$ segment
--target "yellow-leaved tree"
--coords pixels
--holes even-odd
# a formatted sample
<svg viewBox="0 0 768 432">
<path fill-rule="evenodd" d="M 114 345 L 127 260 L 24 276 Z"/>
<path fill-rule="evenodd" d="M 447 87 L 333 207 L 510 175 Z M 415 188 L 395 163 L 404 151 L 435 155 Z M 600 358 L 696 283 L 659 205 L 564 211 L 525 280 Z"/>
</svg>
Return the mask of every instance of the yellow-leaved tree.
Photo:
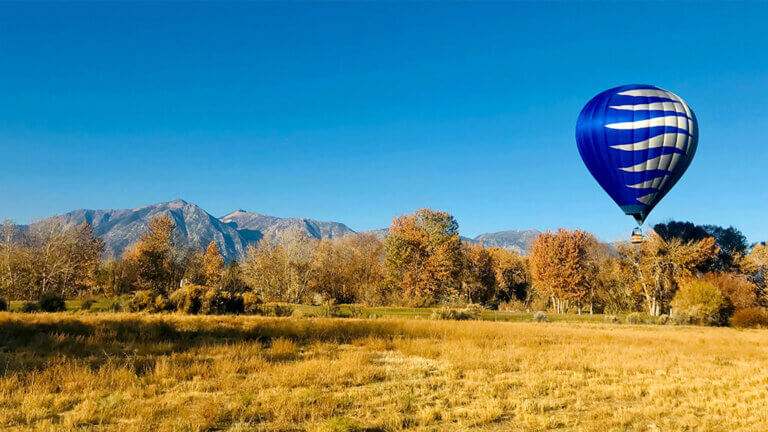
<svg viewBox="0 0 768 432">
<path fill-rule="evenodd" d="M 224 260 L 221 255 L 217 245 L 214 241 L 211 241 L 207 247 L 203 259 L 203 274 L 205 279 L 205 283 L 209 286 L 214 287 L 220 284 L 225 265 Z"/>
<path fill-rule="evenodd" d="M 710 237 L 695 241 L 683 241 L 678 238 L 672 238 L 665 240 L 653 231 L 641 245 L 620 245 L 619 250 L 620 260 L 627 279 L 631 281 L 635 290 L 643 295 L 646 301 L 648 313 L 653 316 L 658 316 L 668 311 L 670 303 L 678 287 L 678 281 L 682 278 L 689 277 L 698 272 L 697 268 L 718 256 L 718 250 L 714 238 Z"/>
<path fill-rule="evenodd" d="M 535 287 L 549 296 L 557 313 L 565 313 L 572 305 L 576 304 L 581 312 L 581 302 L 589 295 L 596 272 L 595 258 L 597 247 L 597 241 L 591 234 L 580 230 L 569 231 L 564 229 L 559 229 L 556 233 L 548 232 L 539 235 L 533 245 L 530 258 L 531 275 Z"/>
<path fill-rule="evenodd" d="M 393 221 L 385 241 L 385 253 L 384 270 L 387 283 L 403 301 L 411 304 L 426 305 L 457 297 L 459 293 L 459 278 L 462 267 L 462 253 L 457 221 L 450 214 L 425 208 L 417 210 L 413 214 L 396 217 Z"/>
</svg>

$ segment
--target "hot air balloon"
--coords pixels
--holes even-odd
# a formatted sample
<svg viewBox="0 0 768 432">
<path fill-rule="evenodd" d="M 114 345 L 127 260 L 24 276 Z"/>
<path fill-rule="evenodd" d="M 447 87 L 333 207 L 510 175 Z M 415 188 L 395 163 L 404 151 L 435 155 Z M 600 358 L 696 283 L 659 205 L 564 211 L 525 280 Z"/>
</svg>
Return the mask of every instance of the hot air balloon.
<svg viewBox="0 0 768 432">
<path fill-rule="evenodd" d="M 634 217 L 641 226 L 651 211 L 679 180 L 690 164 L 697 149 L 698 137 L 698 127 L 695 114 L 685 101 L 673 93 L 651 85 L 625 85 L 602 92 L 589 101 L 579 115 L 576 128 L 576 138 L 579 152 L 589 171 L 601 186 L 626 214 Z M 633 231 L 633 242 L 638 241 L 639 228 Z"/>
</svg>

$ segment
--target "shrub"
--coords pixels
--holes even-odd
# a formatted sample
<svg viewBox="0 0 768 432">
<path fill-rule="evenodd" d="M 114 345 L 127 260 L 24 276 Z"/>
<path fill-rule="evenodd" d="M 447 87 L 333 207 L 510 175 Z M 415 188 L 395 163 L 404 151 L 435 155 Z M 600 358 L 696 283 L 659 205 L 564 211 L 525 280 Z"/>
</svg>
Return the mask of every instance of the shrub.
<svg viewBox="0 0 768 432">
<path fill-rule="evenodd" d="M 169 297 L 171 307 L 177 311 L 189 314 L 196 314 L 200 312 L 202 305 L 202 298 L 206 288 L 202 286 L 193 284 L 187 284 L 176 290 Z"/>
<path fill-rule="evenodd" d="M 362 308 L 355 306 L 350 306 L 349 316 L 355 318 L 361 318 L 365 316 L 365 314 Z"/>
<path fill-rule="evenodd" d="M 56 294 L 46 294 L 40 297 L 39 303 L 40 309 L 45 312 L 60 312 L 66 310 L 66 306 L 64 298 L 60 295 Z"/>
<path fill-rule="evenodd" d="M 550 299 L 546 296 L 538 294 L 536 294 L 531 298 L 528 309 L 534 311 L 545 311 L 549 304 Z"/>
<path fill-rule="evenodd" d="M 82 301 L 80 307 L 81 310 L 90 310 L 95 303 L 95 301 L 91 299 L 86 299 Z"/>
<path fill-rule="evenodd" d="M 463 310 L 464 313 L 469 316 L 469 319 L 477 320 L 482 318 L 482 314 L 485 309 L 482 305 L 478 304 L 471 304 L 466 306 Z"/>
<path fill-rule="evenodd" d="M 244 302 L 243 295 L 239 294 L 235 295 L 236 294 L 232 294 L 228 296 L 228 297 L 225 309 L 226 309 L 227 313 L 240 314 L 244 313 Z"/>
<path fill-rule="evenodd" d="M 532 318 L 534 322 L 547 322 L 548 320 L 548 315 L 543 311 L 538 311 L 534 313 L 533 318 Z"/>
<path fill-rule="evenodd" d="M 151 290 L 139 290 L 134 293 L 129 302 L 129 310 L 133 312 L 139 312 L 143 311 L 153 313 L 161 311 L 168 308 L 167 300 L 162 296 L 157 294 Z"/>
<path fill-rule="evenodd" d="M 21 306 L 20 311 L 24 313 L 32 313 L 37 312 L 40 310 L 40 306 L 37 302 L 29 301 L 24 301 Z"/>
<path fill-rule="evenodd" d="M 713 284 L 703 279 L 689 279 L 682 283 L 671 304 L 675 314 L 689 316 L 696 323 L 709 325 L 724 324 L 726 319 L 725 310 L 726 305 L 722 294 L 718 288 Z"/>
<path fill-rule="evenodd" d="M 604 318 L 605 322 L 608 323 L 616 324 L 620 323 L 620 319 L 617 316 L 613 315 L 606 315 Z"/>
<path fill-rule="evenodd" d="M 241 297 L 243 304 L 243 312 L 246 314 L 256 314 L 261 313 L 260 305 L 262 302 L 260 298 L 255 294 L 251 292 L 246 292 L 241 295 Z"/>
<path fill-rule="evenodd" d="M 664 325 L 669 323 L 670 319 L 669 315 L 664 314 L 657 317 L 656 318 L 655 322 L 659 325 Z"/>
<path fill-rule="evenodd" d="M 512 300 L 508 301 L 499 303 L 498 308 L 499 311 L 514 312 L 526 312 L 528 309 L 525 303 L 519 300 Z"/>
<path fill-rule="evenodd" d="M 336 305 L 334 299 L 330 299 L 320 306 L 320 308 L 315 311 L 314 315 L 320 317 L 342 317 L 346 316 L 343 312 L 340 306 Z"/>
<path fill-rule="evenodd" d="M 692 316 L 674 313 L 672 314 L 671 314 L 668 321 L 675 325 L 690 325 L 693 323 Z"/>
<path fill-rule="evenodd" d="M 162 295 L 157 295 L 154 300 L 154 311 L 157 312 L 173 310 L 169 299 Z"/>
<path fill-rule="evenodd" d="M 451 308 L 447 307 L 442 307 L 433 310 L 431 314 L 430 319 L 439 320 L 455 320 L 460 319 L 458 316 L 458 309 Z"/>
<path fill-rule="evenodd" d="M 0 298 L 0 311 L 7 311 L 8 309 L 8 304 L 6 300 L 2 298 Z"/>
<path fill-rule="evenodd" d="M 470 305 L 462 309 L 457 308 L 443 307 L 434 309 L 430 317 L 431 319 L 442 320 L 470 320 L 479 319 L 483 309 L 482 306 L 476 305 Z"/>
<path fill-rule="evenodd" d="M 118 299 L 109 302 L 106 306 L 106 310 L 114 312 L 118 312 L 122 310 L 123 310 L 123 303 Z"/>
<path fill-rule="evenodd" d="M 752 307 L 753 308 L 748 308 L 737 310 L 730 319 L 730 324 L 735 327 L 740 327 L 744 328 L 753 327 L 768 327 L 768 311 L 762 308 Z"/>
<path fill-rule="evenodd" d="M 629 324 L 643 324 L 646 322 L 645 317 L 641 314 L 637 312 L 633 312 L 633 313 L 628 314 L 626 318 L 626 322 Z"/>
<path fill-rule="evenodd" d="M 291 316 L 294 310 L 294 307 L 290 305 L 280 304 L 274 304 L 270 310 L 270 315 L 277 317 L 286 317 Z"/>
<path fill-rule="evenodd" d="M 222 314 L 226 313 L 227 304 L 230 300 L 229 293 L 222 291 L 217 288 L 207 288 L 202 294 L 200 301 L 200 307 L 199 312 L 202 314 Z"/>
</svg>

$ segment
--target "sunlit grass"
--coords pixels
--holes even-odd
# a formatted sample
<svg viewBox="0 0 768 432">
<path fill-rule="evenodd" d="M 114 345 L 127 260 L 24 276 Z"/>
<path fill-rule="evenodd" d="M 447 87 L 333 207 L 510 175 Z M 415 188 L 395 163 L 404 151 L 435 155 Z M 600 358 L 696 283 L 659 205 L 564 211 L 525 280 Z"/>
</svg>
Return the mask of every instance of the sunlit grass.
<svg viewBox="0 0 768 432">
<path fill-rule="evenodd" d="M 689 430 L 768 430 L 768 331 L 696 327 L 634 326 L 581 323 L 530 323 L 409 319 L 346 319 L 114 314 L 30 314 L 0 313 L 0 430 L 202 431 L 207 430 L 255 431 L 524 430 L 604 431 Z"/>
</svg>

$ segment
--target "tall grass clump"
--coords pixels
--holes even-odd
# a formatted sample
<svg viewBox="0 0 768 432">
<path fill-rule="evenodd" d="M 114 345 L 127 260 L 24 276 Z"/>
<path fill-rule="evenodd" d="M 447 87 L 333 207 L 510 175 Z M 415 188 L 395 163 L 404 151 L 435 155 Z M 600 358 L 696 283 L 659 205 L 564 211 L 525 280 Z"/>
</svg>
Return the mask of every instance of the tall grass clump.
<svg viewBox="0 0 768 432">
<path fill-rule="evenodd" d="M 440 320 L 476 320 L 481 318 L 481 314 L 484 309 L 481 305 L 469 305 L 463 308 L 454 308 L 446 306 L 434 309 L 429 319 Z"/>
<path fill-rule="evenodd" d="M 128 305 L 130 311 L 135 312 L 145 312 L 154 313 L 163 311 L 168 309 L 168 300 L 160 294 L 158 294 L 151 290 L 141 290 L 135 292 L 131 298 Z"/>
</svg>

